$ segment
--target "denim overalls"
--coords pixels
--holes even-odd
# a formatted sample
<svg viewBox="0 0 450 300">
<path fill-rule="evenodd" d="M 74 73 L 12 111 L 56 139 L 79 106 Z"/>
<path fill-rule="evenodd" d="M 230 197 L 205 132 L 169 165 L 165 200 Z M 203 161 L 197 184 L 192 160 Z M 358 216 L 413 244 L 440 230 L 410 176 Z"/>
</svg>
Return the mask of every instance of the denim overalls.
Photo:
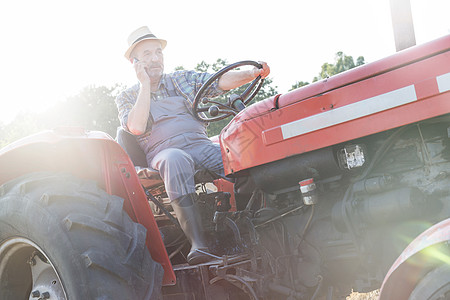
<svg viewBox="0 0 450 300">
<path fill-rule="evenodd" d="M 191 103 L 183 97 L 178 95 L 171 79 L 166 76 L 165 84 L 169 97 L 158 99 L 152 99 L 148 127 L 151 133 L 143 139 L 138 139 L 140 144 L 146 155 L 148 165 L 158 170 L 165 184 L 166 191 L 171 201 L 178 198 L 195 192 L 194 174 L 196 170 L 207 169 L 222 176 L 224 172 L 220 146 L 211 142 L 207 136 L 205 123 L 197 120 L 192 113 Z"/>
</svg>

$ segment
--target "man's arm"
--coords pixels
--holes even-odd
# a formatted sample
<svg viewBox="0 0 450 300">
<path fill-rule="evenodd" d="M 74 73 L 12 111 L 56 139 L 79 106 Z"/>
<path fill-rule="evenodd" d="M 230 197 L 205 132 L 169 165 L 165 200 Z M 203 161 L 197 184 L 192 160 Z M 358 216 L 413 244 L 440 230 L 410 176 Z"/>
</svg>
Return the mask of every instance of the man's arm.
<svg viewBox="0 0 450 300">
<path fill-rule="evenodd" d="M 130 132 L 134 135 L 140 135 L 144 133 L 146 129 L 150 111 L 151 97 L 151 83 L 150 78 L 147 73 L 145 69 L 145 65 L 140 62 L 136 62 L 134 65 L 138 79 L 140 82 L 140 88 L 138 96 L 135 104 L 131 110 L 128 116 L 127 126 Z"/>
<path fill-rule="evenodd" d="M 127 126 L 130 132 L 134 135 L 140 135 L 144 133 L 146 129 L 149 116 L 150 108 L 150 85 L 141 85 L 140 90 L 135 104 L 131 110 L 128 116 Z"/>
<path fill-rule="evenodd" d="M 251 70 L 239 71 L 234 71 L 228 72 L 221 76 L 218 82 L 218 86 L 223 90 L 230 90 L 241 86 L 251 81 L 260 75 L 263 79 L 267 77 L 270 73 L 270 69 L 266 62 L 258 62 L 264 67 L 261 69 L 255 68 Z"/>
</svg>

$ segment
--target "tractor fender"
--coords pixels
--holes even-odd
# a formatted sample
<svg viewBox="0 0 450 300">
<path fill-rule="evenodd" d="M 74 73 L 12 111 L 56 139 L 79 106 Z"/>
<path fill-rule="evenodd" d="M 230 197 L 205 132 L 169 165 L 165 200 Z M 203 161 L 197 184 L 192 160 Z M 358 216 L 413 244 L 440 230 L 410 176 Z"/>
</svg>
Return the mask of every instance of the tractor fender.
<svg viewBox="0 0 450 300">
<path fill-rule="evenodd" d="M 418 282 L 432 269 L 443 264 L 450 264 L 449 248 L 450 234 L 450 218 L 434 225 L 425 231 L 412 241 L 397 259 L 391 267 L 385 277 L 381 287 L 379 300 L 395 299 L 408 299 Z"/>
<path fill-rule="evenodd" d="M 69 173 L 80 178 L 95 181 L 97 185 L 111 195 L 115 195 L 124 199 L 124 209 L 134 221 L 143 225 L 147 230 L 146 244 L 153 259 L 162 265 L 164 269 L 163 285 L 170 285 L 175 284 L 175 275 L 145 193 L 140 183 L 133 164 L 129 157 L 119 144 L 107 134 L 99 131 L 87 131 L 82 128 L 74 127 L 64 127 L 45 131 L 23 138 L 7 146 L 0 150 L 0 186 L 6 182 L 28 173 L 45 171 L 54 172 Z"/>
</svg>

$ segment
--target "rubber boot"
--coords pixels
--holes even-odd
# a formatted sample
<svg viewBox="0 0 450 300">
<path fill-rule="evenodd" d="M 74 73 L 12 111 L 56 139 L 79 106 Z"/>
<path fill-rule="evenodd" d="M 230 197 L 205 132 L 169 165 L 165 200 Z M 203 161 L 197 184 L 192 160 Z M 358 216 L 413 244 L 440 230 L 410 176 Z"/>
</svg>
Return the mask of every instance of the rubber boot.
<svg viewBox="0 0 450 300">
<path fill-rule="evenodd" d="M 197 249 L 208 253 L 208 247 L 203 234 L 200 221 L 201 217 L 197 208 L 194 204 L 194 198 L 198 195 L 194 194 L 188 194 L 172 201 L 171 204 L 181 226 L 181 227 L 191 244 L 191 248 L 186 260 L 190 265 L 194 265 L 207 262 L 213 259 L 212 257 L 197 251 Z"/>
</svg>

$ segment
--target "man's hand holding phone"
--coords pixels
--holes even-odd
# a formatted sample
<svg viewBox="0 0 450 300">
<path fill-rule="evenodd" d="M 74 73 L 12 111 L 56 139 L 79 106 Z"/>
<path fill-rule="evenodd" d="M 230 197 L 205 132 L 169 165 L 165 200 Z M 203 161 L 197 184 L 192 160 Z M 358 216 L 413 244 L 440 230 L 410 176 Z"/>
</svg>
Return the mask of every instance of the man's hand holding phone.
<svg viewBox="0 0 450 300">
<path fill-rule="evenodd" d="M 148 74 L 148 72 L 147 67 L 145 63 L 140 61 L 136 58 L 134 58 L 133 61 L 133 65 L 138 79 L 141 84 L 142 85 L 149 84 L 149 86 L 151 82 L 150 77 Z"/>
</svg>

